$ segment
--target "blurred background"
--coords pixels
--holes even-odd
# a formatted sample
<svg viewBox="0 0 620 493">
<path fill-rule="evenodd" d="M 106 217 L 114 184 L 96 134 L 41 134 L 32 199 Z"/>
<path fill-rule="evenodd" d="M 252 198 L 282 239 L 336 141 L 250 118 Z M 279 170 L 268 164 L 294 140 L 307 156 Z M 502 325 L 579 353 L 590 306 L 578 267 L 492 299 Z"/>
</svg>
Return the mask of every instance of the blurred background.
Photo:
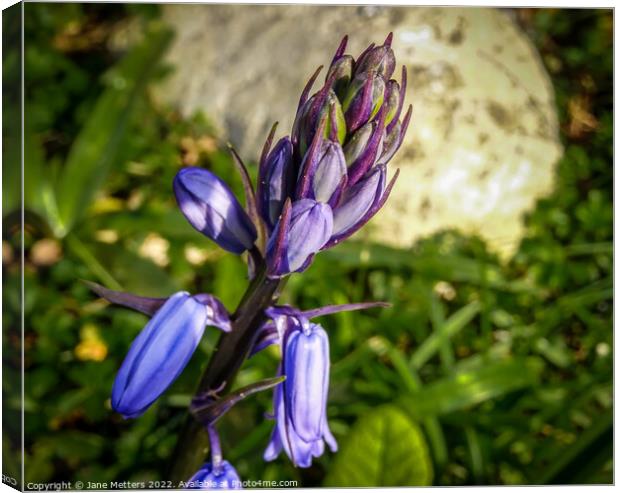
<svg viewBox="0 0 620 493">
<path fill-rule="evenodd" d="M 261 459 L 273 425 L 263 415 L 272 408 L 269 393 L 251 397 L 233 409 L 220 424 L 224 454 L 245 480 L 298 480 L 300 486 L 346 486 L 612 483 L 612 94 L 612 10 L 469 9 L 454 16 L 450 9 L 428 9 L 403 16 L 416 22 L 417 29 L 398 27 L 403 45 L 421 46 L 428 39 L 444 40 L 438 60 L 427 60 L 439 45 L 396 56 L 421 60 L 413 69 L 415 108 L 411 140 L 403 147 L 400 167 L 409 171 L 392 211 L 376 218 L 369 233 L 321 254 L 306 273 L 290 277 L 282 301 L 305 309 L 325 304 L 373 300 L 389 300 L 393 308 L 334 315 L 320 320 L 331 336 L 332 372 L 328 415 L 341 451 L 323 456 L 309 469 L 294 469 L 285 457 L 268 464 Z M 245 80 L 226 71 L 210 76 L 218 51 L 194 35 L 194 50 L 206 59 L 184 50 L 183 16 L 160 5 L 26 3 L 25 9 L 25 341 L 25 481 L 135 481 L 164 479 L 193 390 L 218 336 L 210 329 L 191 362 L 169 391 L 140 419 L 127 421 L 111 411 L 109 397 L 115 373 L 147 317 L 97 300 L 78 279 L 93 280 L 109 287 L 158 297 L 181 289 L 214 293 L 233 311 L 247 284 L 243 260 L 221 250 L 192 229 L 177 210 L 170 184 L 180 166 L 195 165 L 212 169 L 238 191 L 242 189 L 224 145 L 228 139 L 241 148 L 254 176 L 264 122 L 291 117 L 294 105 L 279 117 L 248 107 L 255 97 L 259 110 L 272 102 L 259 99 L 270 83 L 263 71 Z M 20 422 L 20 332 L 19 127 L 3 118 L 3 314 L 4 474 L 19 478 Z M 483 45 L 493 46 L 495 72 L 480 76 L 480 85 L 504 77 L 511 83 L 482 108 L 475 105 L 476 93 L 458 93 L 478 83 L 468 75 L 466 54 L 451 60 L 450 47 L 484 58 Z M 350 50 L 383 39 L 395 18 L 392 12 L 355 7 L 351 30 L 377 25 Z M 278 359 L 276 350 L 256 355 L 239 373 L 238 386 L 274 375 Z M 496 194 L 489 215 L 514 196 L 510 211 L 471 222 L 472 212 L 460 205 L 461 217 L 442 206 L 456 200 L 484 205 L 489 193 Z M 255 56 L 251 41 L 237 46 L 229 40 L 221 42 L 230 67 Z M 228 96 L 209 92 L 219 78 L 244 91 L 245 115 Z M 4 81 L 19 81 L 20 52 L 4 49 Z M 277 7 L 269 25 L 291 27 L 297 7 Z M 208 13 L 219 22 L 246 25 L 252 17 L 241 7 L 232 14 Z M 272 76 L 307 78 L 311 71 L 286 62 Z M 19 114 L 19 92 L 4 92 L 5 115 Z M 19 37 L 19 21 L 3 14 L 4 38 Z M 511 36 L 496 40 L 474 29 L 481 18 L 497 31 Z M 305 45 L 311 57 L 328 62 L 335 45 L 329 37 L 329 51 Z M 327 24 L 335 41 L 347 31 L 346 18 Z M 277 87 L 298 95 L 301 85 L 282 81 Z M 440 31 L 442 15 L 463 28 Z M 501 99 L 533 81 L 519 100 Z M 529 67 L 515 83 L 513 60 Z M 459 163 L 480 180 L 458 177 Z M 452 94 L 459 94 L 454 106 L 436 106 Z M 444 154 L 453 149 L 475 150 L 478 154 Z M 178 81 L 206 80 L 193 88 Z M 515 185 L 515 172 L 531 185 Z M 439 140 L 424 140 L 438 127 Z M 520 121 L 529 108 L 538 116 Z M 287 40 L 273 34 L 272 47 Z M 523 51 L 508 56 L 512 44 Z M 428 194 L 420 204 L 418 189 Z"/>
</svg>

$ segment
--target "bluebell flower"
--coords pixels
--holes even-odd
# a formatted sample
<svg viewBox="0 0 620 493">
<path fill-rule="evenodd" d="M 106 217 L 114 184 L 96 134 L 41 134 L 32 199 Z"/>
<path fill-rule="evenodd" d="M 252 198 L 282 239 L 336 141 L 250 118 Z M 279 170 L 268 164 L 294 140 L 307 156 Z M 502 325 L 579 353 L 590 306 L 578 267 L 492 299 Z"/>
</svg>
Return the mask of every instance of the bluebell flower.
<svg viewBox="0 0 620 493">
<path fill-rule="evenodd" d="M 207 325 L 212 325 L 226 331 L 230 331 L 230 322 L 223 306 L 215 297 L 205 294 L 192 296 L 186 292 L 178 292 L 167 299 L 157 311 L 133 342 L 117 374 L 112 391 L 112 408 L 127 418 L 134 418 L 141 415 L 173 382 L 186 366 L 198 345 Z"/>
<path fill-rule="evenodd" d="M 387 200 L 398 175 L 398 170 L 388 183 L 387 165 L 402 143 L 411 117 L 412 108 L 401 118 L 407 84 L 406 70 L 403 66 L 400 83 L 391 78 L 396 68 L 391 33 L 381 46 L 371 45 L 356 59 L 345 53 L 347 41 L 346 35 L 336 51 L 322 87 L 315 94 L 309 95 L 319 72 L 314 73 L 302 91 L 290 138 L 285 137 L 270 155 L 270 164 L 260 175 L 259 188 L 263 186 L 261 215 L 270 234 L 267 250 L 268 273 L 272 278 L 306 270 L 317 251 L 332 247 L 353 234 L 373 217 Z M 306 213 L 309 206 L 304 200 L 314 200 L 312 213 Z M 293 225 L 302 235 L 286 233 Z M 330 223 L 334 226 L 328 239 L 324 238 Z M 292 211 L 285 211 L 286 200 L 291 200 Z"/>
<path fill-rule="evenodd" d="M 347 179 L 347 168 L 343 151 L 339 143 L 330 140 L 320 139 L 315 151 L 313 145 L 306 155 L 302 164 L 301 174 L 308 176 L 308 180 L 300 180 L 299 185 L 298 198 L 309 198 L 327 204 L 336 204 Z"/>
<path fill-rule="evenodd" d="M 326 410 L 329 382 L 329 341 L 326 333 L 320 325 L 309 322 L 304 316 L 277 316 L 276 323 L 281 334 L 283 358 L 280 373 L 286 377 L 285 381 L 274 389 L 274 410 L 276 423 L 271 440 L 264 454 L 265 460 L 274 460 L 283 449 L 297 467 L 310 467 L 313 458 L 323 454 L 326 442 L 334 453 L 337 449 L 337 443 L 330 430 L 327 421 Z"/>
<path fill-rule="evenodd" d="M 236 254 L 240 254 L 252 248 L 257 238 L 256 229 L 250 218 L 226 184 L 218 177 L 206 169 L 189 167 L 180 170 L 174 180 L 173 186 L 178 204 L 182 212 L 193 227 L 211 239 L 224 249 Z"/>
<path fill-rule="evenodd" d="M 223 460 L 214 468 L 211 462 L 205 463 L 188 481 L 187 486 L 192 489 L 242 489 L 241 481 L 234 467 L 227 460 Z"/>
<path fill-rule="evenodd" d="M 310 199 L 301 199 L 292 204 L 288 201 L 270 238 L 267 247 L 266 258 L 268 269 L 268 274 L 273 278 L 293 272 L 300 272 L 308 267 L 315 253 L 319 251 L 332 235 L 333 223 L 333 216 L 332 209 L 326 204 Z"/>
<path fill-rule="evenodd" d="M 279 140 L 273 149 L 266 157 L 259 170 L 259 175 L 257 191 L 258 191 L 257 198 L 262 216 L 270 229 L 272 229 L 277 221 L 286 200 L 293 193 L 295 186 L 295 170 L 292 161 L 292 145 L 289 138 L 286 137 Z"/>
</svg>

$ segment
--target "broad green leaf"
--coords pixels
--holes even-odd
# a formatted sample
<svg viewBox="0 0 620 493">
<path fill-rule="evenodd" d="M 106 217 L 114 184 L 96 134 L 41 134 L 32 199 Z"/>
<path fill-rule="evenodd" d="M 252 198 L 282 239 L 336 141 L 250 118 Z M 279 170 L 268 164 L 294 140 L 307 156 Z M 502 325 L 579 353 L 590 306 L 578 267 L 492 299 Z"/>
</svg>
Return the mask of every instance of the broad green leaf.
<svg viewBox="0 0 620 493">
<path fill-rule="evenodd" d="M 467 325 L 480 310 L 480 303 L 475 301 L 458 310 L 436 331 L 431 334 L 420 346 L 414 353 L 411 358 L 410 363 L 413 368 L 419 369 L 431 358 L 432 358 L 441 347 L 443 343 L 452 337 Z"/>
<path fill-rule="evenodd" d="M 426 442 L 420 428 L 396 407 L 388 405 L 376 409 L 359 419 L 347 436 L 331 467 L 324 486 L 350 487 L 413 486 L 423 486 L 432 484 L 433 470 Z"/>
<path fill-rule="evenodd" d="M 57 184 L 57 197 L 60 223 L 55 225 L 56 234 L 63 237 L 85 212 L 93 197 L 117 158 L 131 112 L 136 100 L 144 91 L 149 78 L 172 37 L 171 31 L 158 25 L 152 28 L 147 34 L 143 42 L 136 46 L 107 76 L 108 87 L 100 97 L 69 152 L 65 166 Z"/>
<path fill-rule="evenodd" d="M 535 385 L 538 381 L 544 365 L 540 358 L 529 357 L 527 358 L 512 358 L 505 360 L 487 363 L 465 371 L 458 372 L 450 376 L 432 383 L 413 393 L 399 399 L 398 404 L 415 420 L 431 416 L 441 415 L 473 406 L 490 399 L 501 396 L 513 391 Z"/>
</svg>

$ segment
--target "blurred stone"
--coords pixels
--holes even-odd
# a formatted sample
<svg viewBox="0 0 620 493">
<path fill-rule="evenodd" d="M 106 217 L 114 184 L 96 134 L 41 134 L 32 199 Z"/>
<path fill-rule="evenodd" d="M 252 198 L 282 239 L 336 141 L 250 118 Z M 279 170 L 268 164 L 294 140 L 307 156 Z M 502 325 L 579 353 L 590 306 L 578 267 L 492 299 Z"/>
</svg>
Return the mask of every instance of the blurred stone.
<svg viewBox="0 0 620 493">
<path fill-rule="evenodd" d="M 536 198 L 551 191 L 554 165 L 562 153 L 552 87 L 532 44 L 503 11 L 487 8 L 264 6 L 222 5 L 166 5 L 163 14 L 178 33 L 167 60 L 177 68 L 159 92 L 160 96 L 177 103 L 184 115 L 202 109 L 248 160 L 256 160 L 272 122 L 280 120 L 279 135 L 290 132 L 299 93 L 316 66 L 328 63 L 343 34 L 350 34 L 349 54 L 357 55 L 371 42 L 381 42 L 389 30 L 394 32 L 394 50 L 399 63 L 408 66 L 410 82 L 407 97 L 414 107 L 413 122 L 403 146 L 390 169 L 401 168 L 401 176 L 387 205 L 361 234 L 395 246 L 409 246 L 417 239 L 448 227 L 482 235 L 502 254 L 513 251 L 522 233 L 521 215 L 532 207 Z"/>
</svg>

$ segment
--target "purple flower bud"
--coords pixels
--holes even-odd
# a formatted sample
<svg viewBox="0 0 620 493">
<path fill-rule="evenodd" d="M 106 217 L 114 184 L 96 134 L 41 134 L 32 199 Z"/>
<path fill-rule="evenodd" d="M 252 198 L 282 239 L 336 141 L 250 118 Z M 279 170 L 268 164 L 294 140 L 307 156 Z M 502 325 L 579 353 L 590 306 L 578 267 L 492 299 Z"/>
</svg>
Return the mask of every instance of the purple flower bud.
<svg viewBox="0 0 620 493">
<path fill-rule="evenodd" d="M 351 137 L 343 149 L 347 165 L 351 165 L 362 153 L 366 148 L 370 138 L 376 125 L 376 122 L 369 122 L 358 129 Z"/>
<path fill-rule="evenodd" d="M 402 122 L 398 121 L 394 121 L 386 130 L 386 134 L 382 151 L 380 156 L 377 162 L 380 163 L 387 164 L 400 147 L 403 141 L 410 121 L 412 110 L 411 106 L 410 106 Z"/>
<path fill-rule="evenodd" d="M 298 198 L 311 198 L 321 202 L 332 204 L 337 200 L 343 187 L 346 182 L 347 170 L 343 151 L 339 143 L 323 139 L 319 146 L 311 146 L 304 158 L 300 172 L 301 176 L 299 181 L 300 187 L 298 194 Z"/>
<path fill-rule="evenodd" d="M 386 110 L 385 105 L 380 111 L 379 118 L 371 123 L 373 132 L 366 146 L 357 158 L 353 162 L 349 164 L 348 171 L 348 186 L 349 188 L 358 182 L 372 167 L 375 164 L 383 146 L 384 126 Z"/>
<path fill-rule="evenodd" d="M 358 59 L 355 65 L 355 75 L 371 71 L 376 72 L 382 76 L 385 80 L 389 80 L 395 69 L 395 56 L 391 48 L 392 34 L 391 32 L 383 45 L 376 47 L 369 47 Z"/>
<path fill-rule="evenodd" d="M 174 180 L 174 189 L 178 204 L 182 212 L 193 227 L 214 241 L 221 247 L 231 252 L 238 254 L 252 248 L 257 237 L 256 230 L 251 220 L 234 195 L 223 181 L 209 171 L 201 168 L 184 168 L 178 172 Z"/>
<path fill-rule="evenodd" d="M 206 325 L 213 325 L 230 332 L 230 323 L 223 305 L 211 295 L 199 295 L 191 296 L 186 292 L 179 292 L 169 297 L 133 342 L 117 374 L 112 391 L 112 408 L 127 418 L 133 418 L 143 414 L 146 410 L 176 379 L 189 361 L 202 337 Z"/>
<path fill-rule="evenodd" d="M 356 184 L 345 191 L 339 205 L 334 211 L 334 225 L 333 236 L 337 237 L 356 227 L 360 222 L 365 220 L 367 214 L 375 203 L 380 199 L 385 188 L 385 166 L 377 166 L 370 171 L 365 177 Z"/>
<path fill-rule="evenodd" d="M 337 191 L 343 187 L 347 174 L 347 168 L 342 148 L 339 143 L 330 141 L 323 141 L 321 148 L 321 154 L 312 178 L 312 186 L 315 200 L 332 204 L 334 195 L 339 195 Z"/>
<path fill-rule="evenodd" d="M 205 463 L 188 481 L 187 487 L 193 489 L 242 489 L 242 484 L 237 472 L 228 461 L 224 460 L 214 469 L 211 462 Z"/>
<path fill-rule="evenodd" d="M 261 183 L 259 189 L 262 192 L 258 199 L 260 208 L 260 213 L 270 228 L 273 228 L 279 217 L 286 199 L 292 195 L 295 187 L 295 169 L 292 160 L 292 154 L 293 150 L 290 138 L 286 137 L 280 140 L 266 158 L 264 167 L 261 171 L 262 176 L 259 179 Z"/>
<path fill-rule="evenodd" d="M 388 133 L 386 129 L 386 134 L 384 138 L 384 143 L 383 148 L 380 154 L 378 161 L 382 163 L 387 163 L 394 155 L 400 143 L 401 127 L 400 121 L 396 123 Z"/>
<path fill-rule="evenodd" d="M 384 101 L 385 83 L 381 75 L 373 72 L 361 73 L 355 77 L 349 87 L 342 104 L 349 134 L 354 132 L 376 115 Z"/>
<path fill-rule="evenodd" d="M 290 200 L 286 203 L 281 216 L 269 239 L 266 252 L 269 277 L 278 277 L 293 272 L 300 272 L 309 266 L 313 256 L 329 239 L 332 233 L 333 223 L 332 209 L 329 205 L 309 199 L 303 199 L 296 201 L 291 207 Z"/>
<path fill-rule="evenodd" d="M 303 317 L 288 317 L 286 334 L 284 334 L 282 372 L 286 377 L 285 381 L 274 390 L 274 409 L 276 417 L 276 425 L 270 442 L 263 457 L 268 461 L 275 459 L 283 449 L 297 467 L 310 467 L 313 457 L 319 457 L 324 451 L 324 441 L 328 444 L 333 452 L 337 450 L 337 444 L 329 429 L 326 416 L 326 408 L 329 383 L 329 344 L 327 335 L 321 326 L 311 323 Z"/>
<path fill-rule="evenodd" d="M 387 132 L 389 133 L 399 120 L 403 105 L 407 87 L 407 71 L 405 66 L 402 66 L 401 75 L 401 84 L 397 87 L 393 85 L 390 89 L 395 92 L 398 88 L 398 103 L 395 114 L 389 119 L 387 126 Z M 391 93 L 389 97 L 393 97 Z"/>
<path fill-rule="evenodd" d="M 400 96 L 400 86 L 398 82 L 392 79 L 388 81 L 386 88 L 386 107 L 387 105 L 386 126 L 396 117 L 400 107 L 401 107 Z"/>
<path fill-rule="evenodd" d="M 341 201 L 339 208 L 342 207 L 339 228 L 339 232 L 334 234 L 322 249 L 330 248 L 353 234 L 373 217 L 383 206 L 388 198 L 395 183 L 399 175 L 398 168 L 385 189 L 383 184 L 385 173 L 385 164 L 377 164 L 375 168 L 368 172 L 366 178 L 347 190 L 347 194 Z M 381 178 L 377 186 L 375 198 L 371 201 L 370 200 L 373 194 L 374 183 L 376 179 L 375 173 L 381 172 Z M 355 196 L 356 192 L 366 197 L 366 200 L 358 203 Z M 367 202 L 371 202 L 370 207 L 366 209 Z M 366 211 L 360 218 L 360 212 L 364 210 Z M 379 193 L 380 189 L 384 192 Z"/>
<path fill-rule="evenodd" d="M 323 131 L 323 138 L 329 138 L 333 136 L 342 144 L 345 140 L 347 129 L 345 118 L 341 104 L 334 91 L 330 89 L 326 90 L 328 84 L 332 84 L 329 79 L 325 87 L 315 94 L 305 103 L 295 121 L 293 127 L 293 140 L 299 144 L 300 157 L 305 153 L 308 147 L 313 140 L 317 131 L 323 120 L 326 122 Z"/>
<path fill-rule="evenodd" d="M 341 99 L 344 95 L 347 87 L 351 80 L 352 76 L 354 60 L 352 56 L 348 55 L 345 55 L 340 57 L 332 63 L 327 75 L 326 80 L 332 79 L 334 81 L 332 88 L 336 95 Z"/>
</svg>

